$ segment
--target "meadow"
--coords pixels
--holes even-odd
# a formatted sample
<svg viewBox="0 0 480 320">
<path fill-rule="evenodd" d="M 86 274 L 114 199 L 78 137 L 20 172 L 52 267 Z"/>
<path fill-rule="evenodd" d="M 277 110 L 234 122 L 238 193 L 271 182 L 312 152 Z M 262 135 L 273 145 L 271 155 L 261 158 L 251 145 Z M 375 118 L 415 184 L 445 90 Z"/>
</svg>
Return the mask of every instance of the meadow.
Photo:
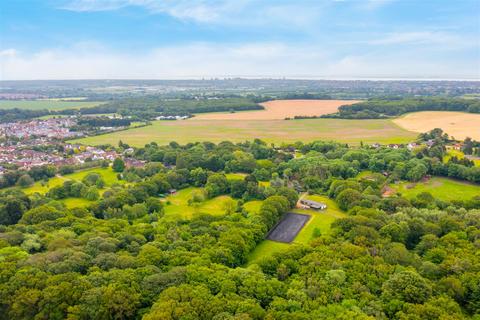
<svg viewBox="0 0 480 320">
<path fill-rule="evenodd" d="M 259 104 L 264 107 L 264 110 L 247 111 L 232 113 L 216 113 L 198 114 L 191 120 L 275 120 L 282 120 L 288 117 L 292 118 L 295 116 L 319 116 L 336 112 L 340 106 L 353 104 L 360 101 L 350 100 L 273 100 Z"/>
<path fill-rule="evenodd" d="M 52 110 L 74 109 L 88 107 L 93 107 L 101 104 L 104 102 L 78 101 L 73 101 L 51 100 L 0 100 L 0 109 L 11 109 L 13 108 L 35 110 L 45 110 L 43 109 Z"/>
<path fill-rule="evenodd" d="M 463 112 L 437 111 L 424 111 L 422 112 L 418 112 L 410 113 L 393 120 L 399 126 L 407 130 L 420 133 L 429 131 L 435 128 L 440 128 L 451 136 L 458 140 L 462 140 L 468 137 L 470 137 L 476 140 L 480 140 L 480 114 L 467 113 Z"/>
<path fill-rule="evenodd" d="M 189 205 L 189 201 L 193 196 L 195 192 L 203 192 L 202 188 L 195 188 L 191 187 L 185 189 L 179 190 L 176 194 L 166 197 L 164 204 L 165 215 L 174 218 L 190 219 L 196 214 L 201 214 L 220 215 L 225 214 L 224 203 L 233 199 L 229 196 L 223 195 L 194 204 Z"/>
<path fill-rule="evenodd" d="M 115 183 L 124 183 L 124 181 L 117 179 L 117 174 L 110 168 L 90 168 L 90 169 L 78 171 L 74 173 L 62 176 L 58 175 L 50 179 L 46 182 L 40 181 L 35 182 L 32 186 L 22 189 L 23 192 L 29 195 L 35 193 L 45 194 L 52 188 L 61 185 L 66 181 L 71 180 L 81 181 L 85 176 L 92 172 L 99 173 L 103 177 L 106 186 L 110 186 Z"/>
<path fill-rule="evenodd" d="M 315 238 L 315 234 L 325 235 L 329 233 L 331 229 L 331 225 L 335 220 L 347 216 L 338 207 L 336 203 L 327 197 L 318 195 L 309 195 L 304 198 L 315 201 L 327 203 L 327 209 L 322 211 L 299 209 L 293 209 L 292 212 L 303 214 L 307 214 L 312 216 L 303 228 L 298 234 L 292 243 L 283 243 L 267 240 L 262 241 L 250 254 L 248 260 L 248 264 L 254 263 L 258 260 L 277 252 L 281 252 L 297 244 L 307 244 Z M 258 204 L 250 204 L 250 208 Z"/>
<path fill-rule="evenodd" d="M 406 182 L 402 182 L 398 184 L 391 184 L 390 187 L 397 192 L 401 193 L 405 198 L 413 198 L 423 192 L 429 192 L 437 199 L 446 201 L 457 200 L 467 200 L 472 198 L 475 196 L 480 196 L 480 185 L 473 184 L 465 182 L 457 181 L 452 179 L 439 177 L 433 177 L 427 181 L 424 181 L 416 183 Z"/>
<path fill-rule="evenodd" d="M 366 143 L 408 143 L 418 135 L 401 128 L 388 119 L 364 120 L 322 119 L 306 119 L 304 120 L 253 120 L 249 121 L 229 120 L 194 120 L 172 121 L 154 121 L 150 126 L 74 140 L 74 142 L 92 145 L 108 144 L 117 145 L 120 140 L 130 145 L 140 147 L 150 142 L 154 141 L 160 144 L 167 144 L 172 141 L 184 144 L 191 142 L 203 141 L 220 142 L 226 140 L 237 142 L 259 138 L 270 143 L 276 143 L 301 141 L 306 142 L 317 140 L 334 140 L 345 143 L 358 144 L 362 141 Z"/>
</svg>

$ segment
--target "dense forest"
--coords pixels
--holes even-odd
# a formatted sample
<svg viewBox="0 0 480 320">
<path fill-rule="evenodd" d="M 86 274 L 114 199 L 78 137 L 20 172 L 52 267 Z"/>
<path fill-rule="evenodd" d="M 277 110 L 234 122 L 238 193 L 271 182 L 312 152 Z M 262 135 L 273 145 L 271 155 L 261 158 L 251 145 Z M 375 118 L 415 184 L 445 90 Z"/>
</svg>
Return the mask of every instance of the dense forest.
<svg viewBox="0 0 480 320">
<path fill-rule="evenodd" d="M 327 118 L 360 119 L 373 119 L 395 117 L 409 112 L 426 111 L 459 111 L 473 113 L 480 113 L 480 101 L 473 99 L 447 98 L 430 97 L 424 97 L 420 98 L 405 98 L 383 99 L 376 98 L 350 105 L 341 106 L 338 112 L 332 114 L 321 116 Z"/>
<path fill-rule="evenodd" d="M 445 137 L 441 131 L 435 131 L 419 139 L 434 138 L 435 145 L 412 152 L 404 148 L 399 149 L 363 147 L 355 148 L 332 142 L 297 143 L 274 148 L 259 140 L 243 143 L 193 143 L 182 146 L 174 142 L 162 147 L 152 143 L 135 150 L 133 157 L 147 161 L 146 166 L 125 168 L 118 160 L 114 168 L 127 183 L 104 186 L 99 176 L 89 175 L 83 181 L 67 182 L 44 195 L 27 195 L 18 187 L 0 192 L 0 317 L 6 319 L 372 319 L 466 319 L 480 316 L 480 257 L 477 253 L 480 239 L 480 194 L 472 199 L 445 201 L 425 192 L 410 200 L 399 193 L 382 198 L 384 184 L 403 180 L 418 181 L 429 175 L 446 175 L 480 183 L 480 168 L 453 162 L 443 163 Z M 317 233 L 309 244 L 291 244 L 288 250 L 267 256 L 254 263 L 249 263 L 248 256 L 283 215 L 293 207 L 303 192 L 331 197 L 347 215 L 336 220 L 329 234 Z M 188 187 L 200 188 L 204 192 L 193 195 L 188 204 L 193 207 L 203 200 L 228 195 L 234 200 L 235 205 L 224 208 L 222 212 L 199 213 L 188 219 L 164 214 L 169 201 L 161 198 L 172 189 L 181 190 Z M 102 194 L 94 193 L 88 206 L 68 209 L 60 200 L 64 197 L 83 197 L 102 187 Z M 249 211 L 246 206 L 251 200 L 262 201 L 258 210 Z M 226 173 L 243 173 L 244 179 L 228 179 Z M 258 181 L 270 181 L 267 186 Z"/>
</svg>

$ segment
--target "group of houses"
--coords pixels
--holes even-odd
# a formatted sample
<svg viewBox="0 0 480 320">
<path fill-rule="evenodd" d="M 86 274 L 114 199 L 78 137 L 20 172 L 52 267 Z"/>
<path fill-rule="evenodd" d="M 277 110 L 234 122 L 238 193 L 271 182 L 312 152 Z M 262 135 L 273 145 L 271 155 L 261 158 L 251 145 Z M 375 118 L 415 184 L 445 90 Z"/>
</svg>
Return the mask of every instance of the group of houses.
<svg viewBox="0 0 480 320">
<path fill-rule="evenodd" d="M 72 138 L 82 136 L 83 132 L 71 131 L 69 129 L 77 123 L 69 118 L 51 118 L 53 119 L 41 120 L 37 120 L 14 122 L 0 124 L 0 135 L 7 137 L 13 137 L 21 139 L 26 139 L 33 136 L 40 137 L 45 137 L 59 139 Z"/>
</svg>

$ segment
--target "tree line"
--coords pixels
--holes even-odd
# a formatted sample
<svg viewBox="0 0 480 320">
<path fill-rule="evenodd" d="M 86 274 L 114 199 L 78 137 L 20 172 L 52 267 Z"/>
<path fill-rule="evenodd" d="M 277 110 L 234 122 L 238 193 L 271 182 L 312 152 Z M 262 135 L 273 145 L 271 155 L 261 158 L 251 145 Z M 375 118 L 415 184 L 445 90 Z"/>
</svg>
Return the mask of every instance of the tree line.
<svg viewBox="0 0 480 320">
<path fill-rule="evenodd" d="M 331 114 L 320 116 L 326 118 L 359 119 L 374 119 L 395 117 L 409 112 L 428 111 L 457 111 L 473 113 L 480 113 L 480 101 L 475 99 L 448 98 L 438 97 L 421 97 L 417 98 L 375 98 L 350 105 L 340 106 L 338 112 Z"/>
</svg>

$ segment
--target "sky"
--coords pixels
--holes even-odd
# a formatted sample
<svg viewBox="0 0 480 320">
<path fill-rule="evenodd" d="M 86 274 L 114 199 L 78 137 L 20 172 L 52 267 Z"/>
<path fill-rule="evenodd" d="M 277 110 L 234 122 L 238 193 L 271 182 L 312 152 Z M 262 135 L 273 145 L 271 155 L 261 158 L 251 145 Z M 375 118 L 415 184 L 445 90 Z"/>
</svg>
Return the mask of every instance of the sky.
<svg viewBox="0 0 480 320">
<path fill-rule="evenodd" d="M 333 79 L 469 79 L 480 80 L 480 0 L 36 0 L 0 0 L 0 80 L 43 79 L 167 79 L 227 77 Z"/>
</svg>

